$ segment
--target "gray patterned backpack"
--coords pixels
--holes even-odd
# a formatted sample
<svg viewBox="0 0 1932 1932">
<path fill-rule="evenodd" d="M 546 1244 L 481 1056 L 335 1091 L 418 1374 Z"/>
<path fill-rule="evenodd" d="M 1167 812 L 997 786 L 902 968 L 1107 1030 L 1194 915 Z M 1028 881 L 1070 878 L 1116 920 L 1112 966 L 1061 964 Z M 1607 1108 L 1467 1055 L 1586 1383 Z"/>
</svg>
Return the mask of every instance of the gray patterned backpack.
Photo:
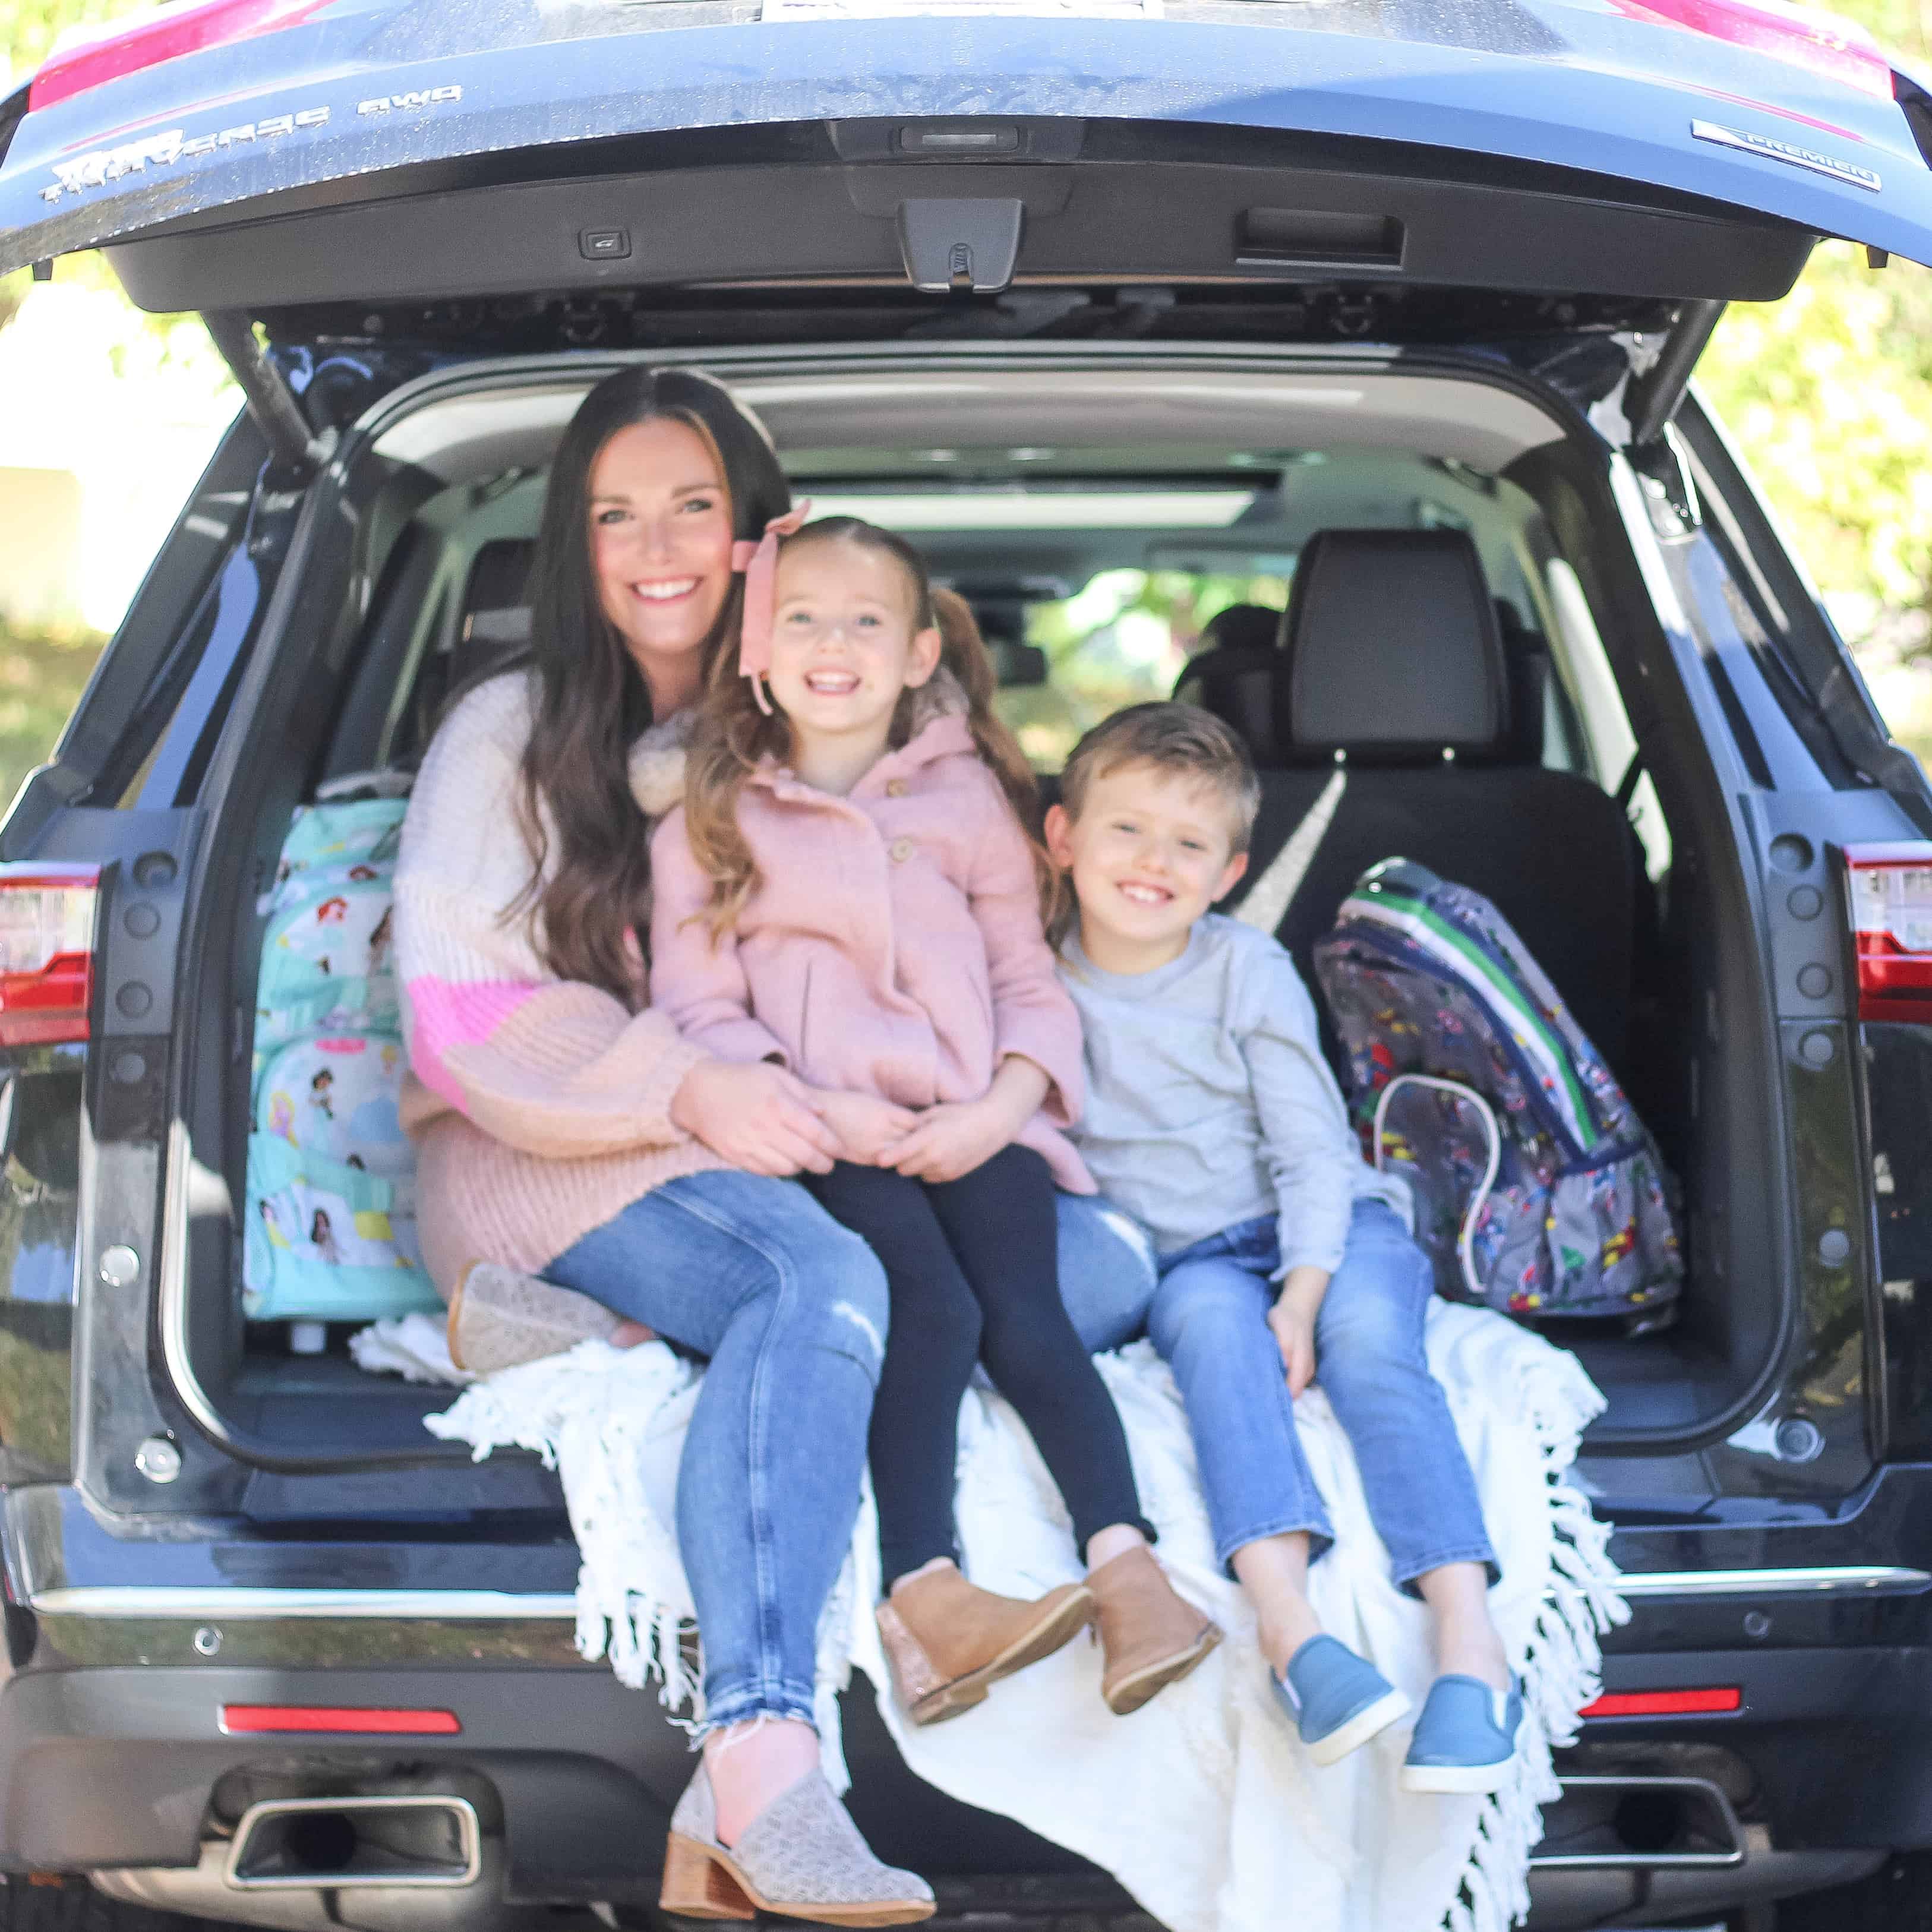
<svg viewBox="0 0 1932 1932">
<path fill-rule="evenodd" d="M 1411 862 L 1391 858 L 1362 875 L 1315 951 L 1315 969 L 1348 1058 L 1352 1109 L 1373 1164 L 1406 1175 L 1416 1197 L 1418 1238 L 1432 1256 L 1439 1292 L 1522 1317 L 1624 1316 L 1635 1330 L 1667 1324 L 1684 1274 L 1668 1178 L 1655 1146 L 1606 1064 L 1514 930 L 1490 901 Z"/>
</svg>

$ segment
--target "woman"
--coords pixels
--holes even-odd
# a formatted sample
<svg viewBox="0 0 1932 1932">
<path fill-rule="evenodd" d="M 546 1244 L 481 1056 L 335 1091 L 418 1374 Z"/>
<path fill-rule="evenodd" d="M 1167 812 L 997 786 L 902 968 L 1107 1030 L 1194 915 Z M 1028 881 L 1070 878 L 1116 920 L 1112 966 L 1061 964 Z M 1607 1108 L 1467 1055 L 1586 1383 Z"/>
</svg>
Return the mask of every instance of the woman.
<svg viewBox="0 0 1932 1932">
<path fill-rule="evenodd" d="M 784 1176 L 830 1171 L 838 1144 L 796 1078 L 774 1065 L 730 1065 L 702 1054 L 647 1006 L 637 934 L 649 932 L 649 822 L 679 796 L 685 716 L 740 604 L 734 549 L 788 508 L 789 490 L 764 434 L 720 386 L 688 373 L 632 369 L 606 379 L 585 398 L 557 449 L 532 572 L 532 662 L 480 685 L 456 704 L 425 757 L 404 827 L 396 880 L 395 937 L 413 1070 L 403 1111 L 418 1147 L 418 1216 L 426 1260 L 446 1294 L 476 1259 L 546 1276 L 710 1358 L 680 1473 L 677 1527 L 706 1654 L 704 1755 L 674 1819 L 664 1900 L 668 1910 L 749 1918 L 753 1907 L 833 1923 L 890 1924 L 930 1916 L 930 1888 L 875 1859 L 820 1774 L 812 1718 L 817 1622 L 850 1539 L 888 1309 L 884 1276 L 869 1250 Z"/>
</svg>

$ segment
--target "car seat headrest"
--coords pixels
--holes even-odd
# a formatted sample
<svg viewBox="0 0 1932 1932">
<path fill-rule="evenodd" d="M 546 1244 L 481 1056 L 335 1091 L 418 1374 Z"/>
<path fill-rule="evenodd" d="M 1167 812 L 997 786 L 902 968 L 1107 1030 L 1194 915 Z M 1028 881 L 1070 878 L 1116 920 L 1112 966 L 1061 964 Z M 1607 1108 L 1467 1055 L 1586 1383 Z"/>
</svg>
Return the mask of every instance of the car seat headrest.
<svg viewBox="0 0 1932 1932">
<path fill-rule="evenodd" d="M 463 596 L 459 644 L 475 644 L 480 652 L 529 641 L 531 614 L 527 601 L 527 582 L 536 547 L 533 539 L 496 538 L 480 545 L 469 569 Z"/>
<path fill-rule="evenodd" d="M 1498 622 L 1474 543 L 1462 531 L 1328 530 L 1318 532 L 1304 545 L 1295 572 L 1275 679 L 1274 718 L 1276 739 L 1291 760 L 1303 763 L 1335 755 L 1395 763 L 1428 763 L 1449 752 L 1459 757 L 1506 758 L 1513 754 L 1509 683 Z"/>
<path fill-rule="evenodd" d="M 1176 700 L 1201 706 L 1222 719 L 1242 739 L 1258 765 L 1277 764 L 1273 718 L 1274 680 L 1283 613 L 1268 607 L 1240 604 L 1227 607 L 1216 614 L 1202 629 L 1202 646 L 1184 668 L 1172 692 Z"/>
<path fill-rule="evenodd" d="M 1249 647 L 1274 650 L 1280 646 L 1284 614 L 1280 609 L 1252 604 L 1235 604 L 1225 607 L 1209 620 L 1202 629 L 1197 658 L 1212 649 Z"/>
</svg>

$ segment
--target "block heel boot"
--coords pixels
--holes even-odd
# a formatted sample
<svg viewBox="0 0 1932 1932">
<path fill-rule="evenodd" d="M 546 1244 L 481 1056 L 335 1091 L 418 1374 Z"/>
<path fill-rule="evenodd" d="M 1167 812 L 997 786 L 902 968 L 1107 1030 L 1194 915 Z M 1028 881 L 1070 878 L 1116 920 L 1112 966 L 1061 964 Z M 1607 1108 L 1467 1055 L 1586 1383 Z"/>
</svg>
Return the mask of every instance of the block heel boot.
<svg viewBox="0 0 1932 1932">
<path fill-rule="evenodd" d="M 664 1867 L 659 1906 L 668 1913 L 701 1919 L 752 1922 L 761 1912 L 838 1926 L 872 1928 L 917 1922 L 932 1916 L 935 1904 L 931 1888 L 914 1874 L 887 1867 L 875 1857 L 820 1772 L 816 1768 L 770 1803 L 728 1849 L 716 1836 L 716 1799 L 702 1760 L 673 1816 Z"/>
<path fill-rule="evenodd" d="M 482 1376 L 566 1351 L 589 1338 L 610 1341 L 621 1324 L 618 1315 L 585 1295 L 496 1264 L 478 1262 L 466 1268 L 450 1298 L 447 1316 L 447 1340 L 452 1360 L 458 1369 Z"/>
</svg>

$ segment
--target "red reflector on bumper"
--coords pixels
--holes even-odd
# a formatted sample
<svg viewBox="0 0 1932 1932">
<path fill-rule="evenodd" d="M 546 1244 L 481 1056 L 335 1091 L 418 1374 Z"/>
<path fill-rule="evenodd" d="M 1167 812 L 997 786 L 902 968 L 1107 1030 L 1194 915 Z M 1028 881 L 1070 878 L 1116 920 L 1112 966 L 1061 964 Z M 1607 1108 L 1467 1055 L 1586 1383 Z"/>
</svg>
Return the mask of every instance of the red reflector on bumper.
<svg viewBox="0 0 1932 1932">
<path fill-rule="evenodd" d="M 221 1728 L 227 1733 L 314 1733 L 423 1736 L 460 1734 L 462 1727 L 454 1713 L 445 1710 L 338 1707 L 285 1706 L 230 1704 L 220 1707 Z"/>
<path fill-rule="evenodd" d="M 1742 1708 L 1742 1690 L 1738 1686 L 1604 1694 L 1579 1714 L 1586 1718 L 1725 1713 L 1736 1712 Z"/>
</svg>

